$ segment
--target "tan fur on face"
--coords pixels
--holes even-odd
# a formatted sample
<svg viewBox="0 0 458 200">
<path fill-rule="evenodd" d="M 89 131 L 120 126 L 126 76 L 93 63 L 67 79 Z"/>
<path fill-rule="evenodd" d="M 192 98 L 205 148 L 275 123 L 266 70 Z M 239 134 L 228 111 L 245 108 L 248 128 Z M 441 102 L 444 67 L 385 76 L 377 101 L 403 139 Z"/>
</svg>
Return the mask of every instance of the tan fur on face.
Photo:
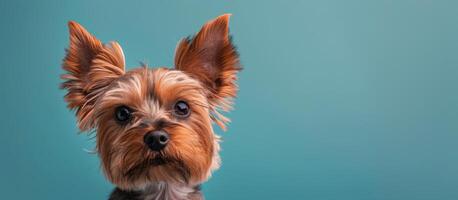
<svg viewBox="0 0 458 200">
<path fill-rule="evenodd" d="M 216 139 L 213 133 L 207 100 L 203 88 L 199 82 L 179 71 L 162 68 L 152 70 L 141 68 L 130 72 L 112 84 L 110 88 L 95 105 L 95 115 L 97 119 L 97 146 L 104 170 L 108 178 L 118 186 L 126 188 L 135 188 L 152 181 L 187 182 L 198 183 L 204 181 L 209 174 L 215 151 L 214 143 Z M 159 121 L 165 124 L 161 128 L 170 134 L 170 142 L 162 152 L 162 156 L 171 163 L 157 166 L 147 164 L 156 157 L 158 153 L 150 151 L 142 141 L 145 134 L 156 129 Z M 134 118 L 129 124 L 121 125 L 114 120 L 114 109 L 122 105 L 127 106 L 133 110 Z M 191 115 L 185 119 L 178 118 L 173 115 L 173 104 L 179 100 L 183 100 L 189 103 L 191 110 Z"/>
<path fill-rule="evenodd" d="M 229 120 L 219 113 L 220 108 L 225 111 L 229 110 L 238 89 L 236 82 L 237 74 L 241 69 L 236 50 L 230 39 L 228 24 L 230 15 L 222 15 L 204 25 L 196 35 L 180 41 L 176 51 L 175 69 L 162 68 L 148 69 L 146 66 L 125 72 L 124 55 L 120 45 L 114 42 L 104 44 L 75 22 L 69 22 L 70 34 L 70 44 L 62 66 L 67 73 L 61 76 L 64 81 L 61 87 L 68 90 L 65 99 L 70 109 L 75 109 L 79 126 L 82 131 L 96 130 L 97 150 L 102 162 L 102 168 L 108 179 L 122 189 L 142 189 L 153 183 L 169 183 L 194 186 L 208 179 L 212 171 L 220 166 L 219 149 L 219 137 L 213 131 L 212 122 L 215 122 L 224 129 Z M 155 130 L 165 130 L 170 136 L 168 145 L 159 152 L 150 150 L 144 142 L 144 134 Z M 133 118 L 125 125 L 115 121 L 115 110 L 120 106 L 126 106 L 131 109 Z M 177 101 L 186 101 L 190 107 L 191 113 L 186 119 L 173 115 L 173 107 Z M 157 158 L 163 158 L 159 164 Z"/>
</svg>

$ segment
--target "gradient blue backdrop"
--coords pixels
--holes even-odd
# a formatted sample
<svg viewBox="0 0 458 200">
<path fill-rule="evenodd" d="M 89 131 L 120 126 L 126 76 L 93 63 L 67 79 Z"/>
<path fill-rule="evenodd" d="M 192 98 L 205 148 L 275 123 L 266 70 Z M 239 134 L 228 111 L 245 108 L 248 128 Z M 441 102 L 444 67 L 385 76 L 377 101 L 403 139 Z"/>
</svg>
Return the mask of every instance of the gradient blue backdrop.
<svg viewBox="0 0 458 200">
<path fill-rule="evenodd" d="M 128 66 L 137 66 L 139 61 L 144 61 L 153 66 L 171 66 L 176 43 L 181 38 L 197 31 L 204 22 L 226 12 L 232 13 L 231 30 L 245 69 L 240 77 L 240 96 L 236 103 L 236 110 L 229 115 L 233 120 L 227 133 L 217 130 L 223 136 L 222 167 L 203 188 L 208 200 L 240 199 L 387 200 L 415 200 L 420 199 L 453 200 L 458 198 L 458 1 L 418 0 L 355 1 L 232 1 L 228 3 L 212 1 L 134 1 L 128 2 L 102 1 L 0 1 L 0 65 L 1 69 L 0 158 L 0 199 L 105 199 L 113 187 L 103 177 L 97 156 L 83 151 L 94 147 L 94 140 L 83 134 L 78 135 L 73 113 L 67 110 L 62 98 L 65 92 L 58 90 L 61 63 L 68 40 L 67 20 L 77 20 L 103 41 L 118 40 L 124 49 Z"/>
</svg>

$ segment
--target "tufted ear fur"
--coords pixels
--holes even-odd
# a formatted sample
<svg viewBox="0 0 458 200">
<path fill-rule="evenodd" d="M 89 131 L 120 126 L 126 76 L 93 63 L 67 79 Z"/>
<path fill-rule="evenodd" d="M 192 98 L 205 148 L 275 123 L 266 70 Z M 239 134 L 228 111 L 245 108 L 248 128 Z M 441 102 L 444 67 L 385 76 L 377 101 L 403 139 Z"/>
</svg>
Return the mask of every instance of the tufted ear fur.
<svg viewBox="0 0 458 200">
<path fill-rule="evenodd" d="M 70 109 L 76 109 L 76 115 L 78 120 L 78 124 L 81 131 L 86 131 L 94 128 L 93 109 L 95 103 L 97 99 L 111 82 L 118 77 L 124 74 L 125 63 L 123 53 L 119 44 L 115 42 L 111 42 L 105 45 L 92 35 L 76 22 L 71 21 L 68 23 L 70 35 L 70 43 L 69 47 L 66 51 L 66 55 L 63 61 L 62 68 L 67 72 L 60 77 L 64 80 L 61 87 L 67 89 L 68 93 L 66 94 L 65 99 Z"/>
<path fill-rule="evenodd" d="M 238 88 L 236 83 L 237 77 L 237 72 L 241 70 L 238 53 L 231 41 L 229 34 L 229 22 L 230 14 L 225 14 L 211 21 L 207 22 L 195 36 L 186 38 L 180 41 L 177 47 L 175 57 L 175 65 L 176 69 L 180 70 L 199 80 L 206 88 L 208 93 L 208 98 L 215 115 L 213 117 L 216 122 L 224 129 L 224 124 L 229 120 L 218 113 L 216 109 L 220 108 L 226 111 L 230 109 L 232 103 L 231 99 L 235 98 Z"/>
</svg>

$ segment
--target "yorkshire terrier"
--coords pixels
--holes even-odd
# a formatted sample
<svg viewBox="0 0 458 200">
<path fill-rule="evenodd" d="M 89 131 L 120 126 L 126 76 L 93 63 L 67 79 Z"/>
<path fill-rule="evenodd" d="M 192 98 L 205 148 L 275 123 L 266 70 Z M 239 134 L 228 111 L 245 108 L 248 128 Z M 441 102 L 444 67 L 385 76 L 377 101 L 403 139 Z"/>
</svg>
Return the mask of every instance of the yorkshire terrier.
<svg viewBox="0 0 458 200">
<path fill-rule="evenodd" d="M 70 43 L 61 67 L 66 71 L 61 77 L 64 81 L 61 86 L 69 92 L 64 96 L 69 109 L 75 110 L 80 131 L 96 131 L 96 150 L 101 160 L 101 167 L 107 179 L 117 186 L 108 198 L 113 200 L 136 199 L 184 199 L 199 200 L 204 198 L 199 189 L 201 183 L 205 182 L 220 165 L 219 147 L 219 137 L 213 130 L 212 123 L 216 123 L 224 130 L 229 119 L 223 116 L 220 112 L 230 110 L 238 89 L 236 82 L 238 73 L 241 69 L 238 53 L 231 40 L 228 26 L 230 14 L 226 14 L 206 23 L 196 35 L 181 40 L 176 49 L 173 68 L 160 67 L 152 69 L 145 65 L 129 71 L 125 71 L 125 58 L 121 47 L 116 41 L 104 44 L 73 20 L 68 23 L 70 36 Z"/>
</svg>

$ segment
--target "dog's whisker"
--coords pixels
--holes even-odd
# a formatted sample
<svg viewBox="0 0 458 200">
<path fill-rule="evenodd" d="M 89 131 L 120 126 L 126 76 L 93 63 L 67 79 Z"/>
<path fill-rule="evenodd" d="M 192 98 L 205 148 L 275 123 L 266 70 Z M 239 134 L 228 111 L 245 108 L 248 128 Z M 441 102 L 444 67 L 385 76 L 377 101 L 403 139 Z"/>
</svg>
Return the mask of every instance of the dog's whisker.
<svg viewBox="0 0 458 200">
<path fill-rule="evenodd" d="M 203 107 L 208 109 L 211 107 L 208 105 L 206 105 L 194 102 L 190 101 L 190 103 L 195 105 Z"/>
<path fill-rule="evenodd" d="M 87 153 L 92 154 L 96 154 L 97 152 L 97 150 L 95 149 L 90 150 L 90 149 L 83 148 L 83 152 L 84 151 Z"/>
</svg>

